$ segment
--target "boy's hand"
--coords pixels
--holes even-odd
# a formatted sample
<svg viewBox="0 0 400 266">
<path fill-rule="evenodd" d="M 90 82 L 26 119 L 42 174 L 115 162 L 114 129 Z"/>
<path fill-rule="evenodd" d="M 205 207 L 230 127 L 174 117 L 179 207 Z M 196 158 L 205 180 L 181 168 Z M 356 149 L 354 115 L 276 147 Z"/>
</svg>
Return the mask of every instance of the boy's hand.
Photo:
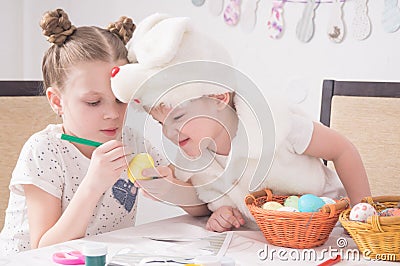
<svg viewBox="0 0 400 266">
<path fill-rule="evenodd" d="M 158 201 L 161 201 L 180 206 L 196 206 L 205 204 L 200 200 L 199 200 L 195 189 L 190 182 L 186 182 L 176 179 L 174 175 L 173 166 L 169 165 L 170 166 L 159 166 L 155 168 L 147 168 L 142 171 L 142 175 L 148 177 L 157 177 L 156 179 L 148 180 L 138 180 L 133 184 L 137 187 L 140 187 L 145 196 Z"/>
<path fill-rule="evenodd" d="M 172 188 L 174 184 L 174 179 L 173 173 L 171 168 L 167 166 L 157 166 L 159 167 L 143 169 L 142 174 L 145 177 L 153 178 L 153 180 L 135 180 L 134 186 L 142 188 L 143 195 L 154 200 L 158 201 L 162 201 L 165 196 Z"/>
<path fill-rule="evenodd" d="M 142 171 L 142 175 L 145 177 L 153 178 L 154 180 L 155 176 L 157 178 L 166 178 L 172 180 L 170 179 L 175 179 L 171 168 L 167 166 L 160 166 L 153 168 L 149 168 L 145 169 Z"/>
<path fill-rule="evenodd" d="M 207 222 L 206 227 L 206 229 L 211 231 L 222 232 L 230 230 L 232 227 L 237 228 L 238 228 L 246 223 L 245 222 L 241 213 L 237 209 L 230 206 L 223 206 L 219 208 L 210 216 L 210 217 Z"/>
</svg>

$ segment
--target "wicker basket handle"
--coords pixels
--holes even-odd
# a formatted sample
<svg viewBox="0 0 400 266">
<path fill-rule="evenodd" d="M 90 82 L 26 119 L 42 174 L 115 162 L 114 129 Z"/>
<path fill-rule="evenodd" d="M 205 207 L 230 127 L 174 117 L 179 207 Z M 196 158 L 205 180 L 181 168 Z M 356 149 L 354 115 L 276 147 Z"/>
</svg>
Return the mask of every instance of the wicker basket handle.
<svg viewBox="0 0 400 266">
<path fill-rule="evenodd" d="M 393 196 L 387 195 L 389 196 L 383 196 L 369 197 L 365 197 L 362 201 L 370 204 L 376 202 L 400 202 L 400 196 Z"/>
<path fill-rule="evenodd" d="M 250 194 L 246 196 L 245 201 L 246 204 L 250 204 L 254 203 L 254 202 L 257 198 L 267 196 L 267 200 L 272 200 L 272 196 L 273 194 L 271 190 L 269 189 L 265 189 L 263 190 L 257 191 Z"/>
<path fill-rule="evenodd" d="M 392 225 L 399 224 L 400 226 L 400 217 L 394 216 L 388 216 L 382 217 L 384 216 L 373 215 L 377 217 L 378 217 L 378 221 L 380 225 Z M 367 223 L 372 224 L 374 219 L 373 216 L 369 216 L 367 220 Z"/>
<path fill-rule="evenodd" d="M 389 232 L 389 230 L 387 230 L 385 231 L 382 227 L 382 226 L 386 226 L 385 228 L 391 228 L 387 226 L 397 226 L 400 225 L 400 217 L 381 217 L 377 215 L 374 215 L 367 218 L 367 223 L 371 225 L 373 230 L 377 232 Z"/>
<path fill-rule="evenodd" d="M 331 214 L 330 217 L 334 215 L 336 211 L 341 211 L 346 209 L 350 206 L 350 202 L 348 198 L 343 198 L 334 204 L 327 204 L 322 207 L 321 211 L 325 213 L 329 213 Z"/>
</svg>

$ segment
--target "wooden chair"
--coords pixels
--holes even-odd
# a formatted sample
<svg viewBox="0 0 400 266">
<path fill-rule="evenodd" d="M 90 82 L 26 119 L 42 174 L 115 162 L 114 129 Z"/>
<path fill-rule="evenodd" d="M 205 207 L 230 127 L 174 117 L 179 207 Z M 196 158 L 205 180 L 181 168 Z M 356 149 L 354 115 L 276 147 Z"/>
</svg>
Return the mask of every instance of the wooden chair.
<svg viewBox="0 0 400 266">
<path fill-rule="evenodd" d="M 23 145 L 32 134 L 45 128 L 48 124 L 61 122 L 59 118 L 53 112 L 45 96 L 41 96 L 42 86 L 42 81 L 0 81 L 0 122 L 1 126 L 0 135 L 0 223 L 0 230 L 3 226 L 4 222 L 5 211 L 7 207 L 9 196 L 9 191 L 8 187 L 12 172 L 14 168 Z"/>
<path fill-rule="evenodd" d="M 400 195 L 400 82 L 373 82 L 324 80 L 322 96 L 320 121 L 324 124 L 338 131 L 350 139 L 359 150 L 367 172 L 373 196 L 388 195 Z M 329 168 L 334 166 L 330 163 L 328 163 Z"/>
</svg>

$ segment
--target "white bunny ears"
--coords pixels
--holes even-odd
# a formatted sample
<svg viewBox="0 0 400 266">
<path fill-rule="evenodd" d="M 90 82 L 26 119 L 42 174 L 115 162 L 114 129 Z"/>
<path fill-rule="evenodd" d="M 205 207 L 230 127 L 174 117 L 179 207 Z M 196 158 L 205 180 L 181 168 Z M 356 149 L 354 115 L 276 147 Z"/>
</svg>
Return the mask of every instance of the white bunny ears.
<svg viewBox="0 0 400 266">
<path fill-rule="evenodd" d="M 170 89 L 158 86 L 161 89 L 148 88 L 139 90 L 140 86 L 149 78 L 161 70 L 169 66 L 188 61 L 203 60 L 215 61 L 227 64 L 231 63 L 230 57 L 225 49 L 214 40 L 210 38 L 206 35 L 194 29 L 189 18 L 185 17 L 171 17 L 165 14 L 156 13 L 146 18 L 138 25 L 130 42 L 127 44 L 129 64 L 114 68 L 112 72 L 111 85 L 114 94 L 120 101 L 125 102 L 134 101 L 139 110 L 143 110 L 142 106 L 154 106 L 154 95 L 161 95 Z M 192 83 L 181 87 L 177 90 L 171 91 L 163 96 L 159 103 L 174 105 L 184 100 L 200 97 L 204 95 L 214 94 L 218 94 L 230 91 L 220 86 Z"/>
</svg>

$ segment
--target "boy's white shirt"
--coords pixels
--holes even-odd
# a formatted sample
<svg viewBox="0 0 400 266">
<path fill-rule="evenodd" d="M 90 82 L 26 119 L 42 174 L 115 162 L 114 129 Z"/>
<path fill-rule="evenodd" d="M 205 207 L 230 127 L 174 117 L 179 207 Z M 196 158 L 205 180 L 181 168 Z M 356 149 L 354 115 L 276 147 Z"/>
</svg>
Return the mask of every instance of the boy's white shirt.
<svg viewBox="0 0 400 266">
<path fill-rule="evenodd" d="M 326 196 L 334 198 L 338 198 L 345 195 L 343 187 L 336 173 L 324 165 L 320 159 L 302 154 L 307 147 L 311 139 L 313 128 L 313 121 L 294 108 L 287 108 L 283 105 L 271 107 L 275 123 L 276 147 L 273 161 L 270 169 L 259 189 L 269 188 L 276 194 L 281 195 L 314 194 L 320 196 Z M 243 142 L 244 128 L 249 135 L 248 139 L 250 140 L 248 157 L 237 152 L 232 152 L 226 160 L 228 168 L 219 155 L 208 168 L 195 174 L 176 169 L 176 177 L 184 181 L 190 180 L 195 187 L 200 199 L 207 203 L 210 210 L 214 211 L 223 206 L 230 206 L 238 208 L 245 218 L 249 227 L 255 228 L 254 219 L 245 204 L 245 197 L 250 193 L 249 185 L 258 163 L 260 159 L 262 138 L 257 123 L 249 107 L 238 96 L 234 101 L 238 116 L 244 123 L 243 127 L 239 127 L 237 134 L 232 142 L 232 149 L 242 151 L 241 147 L 247 145 Z M 239 179 L 242 163 L 247 160 L 247 168 Z M 303 130 L 297 134 L 292 130 Z M 292 139 L 299 137 L 303 139 Z"/>
<path fill-rule="evenodd" d="M 160 95 L 165 88 L 160 86 L 160 92 L 153 89 L 137 91 L 141 84 L 153 74 L 165 67 L 190 60 L 209 60 L 231 64 L 230 56 L 225 49 L 207 36 L 194 28 L 188 18 L 173 18 L 164 14 L 153 14 L 142 21 L 138 26 L 131 41 L 128 45 L 128 58 L 130 63 L 120 67 L 120 71 L 111 80 L 112 89 L 117 98 L 124 102 L 129 102 L 132 98 L 141 104 L 131 104 L 140 110 L 145 105 L 150 106 L 154 103 L 155 95 Z M 301 154 L 307 147 L 311 139 L 313 128 L 312 120 L 304 117 L 298 111 L 292 110 L 281 105 L 282 101 L 270 101 L 270 105 L 272 109 L 275 122 L 275 147 L 269 146 L 267 152 L 274 155 L 274 161 L 266 179 L 259 188 L 268 187 L 278 194 L 298 194 L 309 193 L 334 197 L 340 196 L 344 194 L 339 180 L 335 173 L 323 165 L 322 160 Z M 253 116 L 250 108 L 239 97 L 235 97 L 235 104 L 238 116 L 243 123 L 232 143 L 232 150 L 237 150 L 241 152 L 232 152 L 228 166 L 223 177 L 218 177 L 224 170 L 225 166 L 215 161 L 205 170 L 195 174 L 176 169 L 176 174 L 179 179 L 186 181 L 190 178 L 194 186 L 215 180 L 216 182 L 197 188 L 200 199 L 208 203 L 210 210 L 214 211 L 221 206 L 228 205 L 237 207 L 247 218 L 252 219 L 244 203 L 244 198 L 249 192 L 249 184 L 254 171 L 260 160 L 262 137 L 259 130 L 257 119 Z M 194 96 L 199 97 L 203 95 L 226 93 L 226 89 L 218 92 L 215 87 L 208 86 L 198 87 L 193 87 L 172 95 L 164 97 L 163 102 L 169 104 L 180 103 Z M 242 162 L 248 160 L 248 166 L 242 178 L 237 181 L 239 170 L 234 168 L 242 166 Z M 246 153 L 242 153 L 241 146 L 247 146 L 244 132 L 248 132 L 249 146 Z M 303 130 L 298 135 L 290 133 L 297 129 Z M 179 158 L 176 159 L 177 165 L 183 165 Z M 263 139 L 269 139 L 267 135 Z"/>
</svg>

